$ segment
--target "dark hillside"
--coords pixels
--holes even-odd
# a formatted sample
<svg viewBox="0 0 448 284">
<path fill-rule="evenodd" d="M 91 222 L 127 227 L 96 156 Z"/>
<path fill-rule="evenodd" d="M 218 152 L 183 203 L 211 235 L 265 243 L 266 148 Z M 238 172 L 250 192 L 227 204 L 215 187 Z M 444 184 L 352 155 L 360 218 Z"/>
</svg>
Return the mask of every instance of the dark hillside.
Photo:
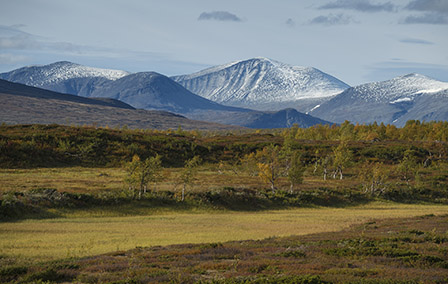
<svg viewBox="0 0 448 284">
<path fill-rule="evenodd" d="M 72 95 L 58 93 L 11 82 L 0 80 L 0 122 L 10 124 L 51 124 L 80 125 L 89 125 L 117 127 L 122 127 L 148 129 L 175 129 L 180 126 L 185 129 L 215 130 L 224 129 L 236 129 L 240 127 L 230 126 L 191 120 L 179 115 L 163 111 L 158 111 L 138 110 L 123 102 L 109 98 L 88 98 Z"/>
</svg>

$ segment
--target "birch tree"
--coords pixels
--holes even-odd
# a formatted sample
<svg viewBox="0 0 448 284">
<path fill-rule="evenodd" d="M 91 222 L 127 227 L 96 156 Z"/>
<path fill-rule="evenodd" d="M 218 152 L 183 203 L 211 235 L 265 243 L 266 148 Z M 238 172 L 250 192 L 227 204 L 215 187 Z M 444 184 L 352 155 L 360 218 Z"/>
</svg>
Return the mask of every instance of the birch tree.
<svg viewBox="0 0 448 284">
<path fill-rule="evenodd" d="M 270 185 L 272 191 L 275 192 L 276 189 L 275 184 L 277 180 L 281 175 L 281 164 L 279 155 L 280 151 L 279 146 L 271 145 L 264 147 L 262 151 L 257 151 L 256 157 L 259 162 L 257 164 L 259 172 L 258 173 L 259 177 L 265 182 Z"/>
<path fill-rule="evenodd" d="M 196 156 L 191 159 L 186 161 L 183 169 L 179 177 L 179 180 L 182 185 L 181 197 L 181 201 L 185 201 L 185 195 L 187 187 L 192 185 L 196 179 L 198 165 L 202 162 L 199 156 Z"/>
</svg>

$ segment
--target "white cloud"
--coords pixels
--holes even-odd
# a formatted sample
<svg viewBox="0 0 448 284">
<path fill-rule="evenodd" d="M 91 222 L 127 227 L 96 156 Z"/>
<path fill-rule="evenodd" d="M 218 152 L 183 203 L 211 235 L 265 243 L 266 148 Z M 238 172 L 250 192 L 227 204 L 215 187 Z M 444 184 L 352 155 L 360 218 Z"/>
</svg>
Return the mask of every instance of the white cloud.
<svg viewBox="0 0 448 284">
<path fill-rule="evenodd" d="M 442 14 L 438 13 L 426 13 L 422 15 L 411 15 L 405 18 L 402 22 L 404 24 L 427 24 L 440 25 L 444 25 L 448 24 L 448 17 Z"/>
<path fill-rule="evenodd" d="M 294 27 L 295 25 L 295 21 L 290 18 L 288 18 L 285 22 L 286 25 L 290 27 Z"/>
<path fill-rule="evenodd" d="M 313 25 L 315 24 L 327 26 L 342 25 L 346 25 L 355 22 L 351 16 L 349 16 L 342 14 L 331 14 L 324 16 L 325 15 L 318 16 L 309 21 L 308 23 Z"/>
<path fill-rule="evenodd" d="M 448 14 L 448 1 L 446 0 L 414 0 L 409 3 L 406 7 L 406 9 L 410 10 L 428 12 L 435 12 L 439 13 Z"/>
<path fill-rule="evenodd" d="M 370 0 L 336 0 L 336 1 L 328 3 L 319 7 L 319 9 L 341 9 L 354 10 L 362 12 L 368 12 L 368 13 L 385 11 L 388 12 L 392 12 L 396 10 L 396 7 L 390 2 L 383 3 L 379 4 L 371 3 Z"/>
<path fill-rule="evenodd" d="M 411 38 L 406 38 L 399 41 L 403 43 L 415 44 L 432 45 L 435 43 L 426 40 Z"/>
<path fill-rule="evenodd" d="M 243 20 L 236 15 L 226 11 L 215 11 L 211 12 L 204 12 L 199 15 L 198 20 L 207 20 L 226 21 L 240 22 Z"/>
</svg>

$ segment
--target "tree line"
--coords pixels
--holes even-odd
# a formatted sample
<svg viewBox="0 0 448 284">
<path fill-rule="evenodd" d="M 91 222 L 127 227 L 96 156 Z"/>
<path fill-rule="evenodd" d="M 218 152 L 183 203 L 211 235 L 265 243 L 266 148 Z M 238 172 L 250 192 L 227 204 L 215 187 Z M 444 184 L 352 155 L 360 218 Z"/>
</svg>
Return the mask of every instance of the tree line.
<svg viewBox="0 0 448 284">
<path fill-rule="evenodd" d="M 354 149 L 356 145 L 349 141 L 340 141 L 322 154 L 317 149 L 311 158 L 306 156 L 307 152 L 301 149 L 299 141 L 295 139 L 295 131 L 290 131 L 281 145 L 271 144 L 247 154 L 235 161 L 220 161 L 216 167 L 209 165 L 203 165 L 207 168 L 216 168 L 217 174 L 222 174 L 225 170 L 230 171 L 237 175 L 242 174 L 256 176 L 269 187 L 274 195 L 278 188 L 278 182 L 282 177 L 289 182 L 289 190 L 291 194 L 299 190 L 306 173 L 310 176 L 321 176 L 322 180 L 326 181 L 331 178 L 340 180 L 344 179 L 346 170 L 350 170 L 352 180 L 356 180 L 359 186 L 363 188 L 364 192 L 373 195 L 380 195 L 385 193 L 391 185 L 390 180 L 404 182 L 408 187 L 412 181 L 416 187 L 421 182 L 423 170 L 432 174 L 445 172 L 448 168 L 448 162 L 446 155 L 442 156 L 443 151 L 436 155 L 429 151 L 422 154 L 417 149 L 410 147 L 406 149 L 399 160 L 385 163 L 373 157 L 355 155 Z M 136 156 L 126 166 L 127 175 L 125 180 L 128 184 L 132 193 L 140 199 L 146 192 L 148 183 L 156 184 L 161 178 L 161 156 L 157 155 L 143 160 Z M 192 187 L 197 179 L 198 168 L 203 161 L 199 156 L 195 156 L 186 161 L 180 173 L 176 178 L 176 185 L 181 185 L 181 201 L 184 201 L 187 187 Z M 442 175 L 436 178 L 447 180 L 448 175 Z M 443 187 L 448 190 L 447 183 L 442 183 Z M 396 182 L 395 187 L 400 187 Z"/>
</svg>

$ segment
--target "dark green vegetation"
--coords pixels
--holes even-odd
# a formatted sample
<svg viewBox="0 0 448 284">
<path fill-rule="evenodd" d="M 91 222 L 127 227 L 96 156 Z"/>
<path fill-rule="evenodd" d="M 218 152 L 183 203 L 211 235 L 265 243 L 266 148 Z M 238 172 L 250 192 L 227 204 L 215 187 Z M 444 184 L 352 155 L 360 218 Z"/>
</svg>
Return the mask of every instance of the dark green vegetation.
<svg viewBox="0 0 448 284">
<path fill-rule="evenodd" d="M 183 201 L 180 193 L 178 197 L 174 191 L 162 191 L 145 195 L 136 201 L 134 196 L 125 191 L 117 192 L 110 192 L 97 194 L 60 192 L 51 188 L 38 188 L 30 191 L 20 192 L 9 192 L 2 195 L 0 201 L 0 220 L 8 220 L 32 218 L 46 218 L 59 217 L 55 212 L 49 213 L 48 209 L 72 209 L 70 210 L 93 208 L 101 208 L 105 210 L 118 211 L 121 205 L 125 211 L 130 206 L 136 210 L 130 212 L 137 214 L 139 208 L 149 208 L 156 209 L 171 208 L 181 210 L 188 210 L 194 208 L 243 211 L 278 209 L 293 207 L 326 206 L 334 206 L 338 207 L 365 203 L 376 200 L 367 194 L 357 193 L 352 193 L 342 190 L 320 189 L 304 191 L 291 192 L 279 190 L 274 193 L 270 190 L 260 190 L 226 188 L 210 191 L 197 191 L 187 192 Z M 443 200 L 448 203 L 448 195 L 444 193 Z M 422 199 L 416 193 L 412 197 Z"/>
<path fill-rule="evenodd" d="M 4 265 L 0 270 L 0 282 L 26 283 L 42 281 L 59 282 L 104 283 L 446 283 L 448 279 L 448 216 L 428 216 L 405 219 L 392 219 L 380 221 L 374 221 L 340 232 L 281 238 L 271 238 L 259 241 L 240 241 L 224 243 L 213 243 L 193 245 L 177 245 L 165 247 L 139 247 L 129 251 L 119 251 L 108 254 L 80 259 L 70 259 L 27 267 L 10 265 Z"/>
<path fill-rule="evenodd" d="M 300 151 L 305 163 L 312 164 L 315 160 L 331 154 L 340 141 L 345 141 L 349 149 L 353 154 L 353 162 L 371 161 L 393 164 L 403 159 L 406 150 L 411 150 L 417 161 L 427 166 L 433 162 L 446 161 L 448 154 L 448 122 L 421 123 L 417 121 L 409 121 L 405 127 L 399 128 L 392 125 L 354 125 L 347 122 L 339 126 L 320 125 L 305 129 L 294 127 L 288 130 L 245 131 L 239 130 L 216 133 L 195 131 L 185 131 L 181 129 L 167 131 L 115 129 L 91 127 L 72 127 L 57 125 L 36 125 L 0 126 L 0 167 L 5 168 L 68 166 L 89 166 L 93 167 L 120 166 L 125 161 L 130 161 L 135 154 L 143 159 L 160 154 L 165 167 L 182 167 L 185 161 L 197 155 L 206 163 L 237 162 L 247 154 L 260 150 L 269 145 L 282 145 L 286 143 L 294 150 Z"/>
<path fill-rule="evenodd" d="M 162 162 L 165 167 L 182 166 L 185 161 L 196 155 L 203 157 L 205 161 L 217 162 L 221 159 L 235 159 L 238 155 L 252 151 L 276 141 L 280 143 L 283 138 L 270 135 L 225 136 L 207 139 L 198 138 L 201 132 L 195 131 L 187 132 L 180 129 L 172 131 L 112 129 L 91 127 L 73 127 L 54 125 L 42 125 L 0 126 L 0 167 L 9 168 L 66 166 L 89 166 L 93 167 L 104 166 L 109 167 L 122 165 L 124 161 L 130 161 L 135 154 L 143 159 L 158 154 L 162 156 Z"/>
<path fill-rule="evenodd" d="M 114 129 L 49 125 L 0 126 L 0 166 L 4 168 L 59 167 L 83 166 L 88 167 L 121 167 L 129 169 L 130 161 L 134 158 L 148 162 L 146 172 L 151 175 L 143 178 L 134 173 L 123 179 L 122 189 L 102 191 L 67 192 L 62 188 L 37 187 L 30 191 L 10 190 L 2 192 L 0 210 L 2 219 L 33 215 L 44 216 L 47 208 L 71 208 L 103 206 L 131 203 L 154 207 L 167 207 L 174 206 L 182 208 L 200 207 L 239 210 L 260 210 L 264 209 L 307 206 L 339 206 L 354 205 L 379 199 L 410 203 L 419 202 L 448 204 L 448 122 L 421 123 L 417 121 L 411 121 L 403 128 L 381 125 L 353 125 L 346 122 L 340 126 L 318 126 L 306 129 L 294 128 L 269 132 L 236 133 L 204 133 L 179 129 L 171 131 Z M 185 165 L 194 157 L 203 162 L 201 168 L 185 182 L 184 171 L 174 170 Z M 150 160 L 157 156 L 160 161 L 157 172 L 152 172 Z M 154 184 L 161 184 L 158 190 L 146 190 Z M 165 172 L 161 174 L 161 166 Z"/>
</svg>

